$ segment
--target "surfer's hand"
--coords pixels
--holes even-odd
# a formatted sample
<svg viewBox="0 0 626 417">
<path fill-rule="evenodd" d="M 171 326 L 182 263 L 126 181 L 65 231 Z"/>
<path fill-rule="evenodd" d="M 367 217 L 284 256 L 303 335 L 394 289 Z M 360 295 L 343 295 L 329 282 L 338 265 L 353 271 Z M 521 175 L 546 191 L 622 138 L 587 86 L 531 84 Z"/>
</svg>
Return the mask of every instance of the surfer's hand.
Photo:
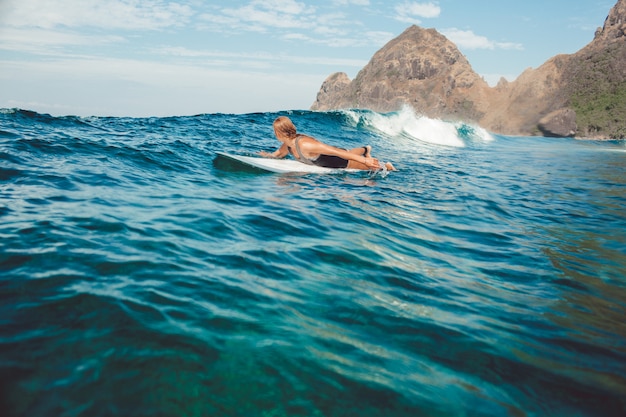
<svg viewBox="0 0 626 417">
<path fill-rule="evenodd" d="M 273 157 L 273 154 L 268 152 L 262 151 L 261 150 L 258 154 L 263 157 L 269 158 Z"/>
</svg>

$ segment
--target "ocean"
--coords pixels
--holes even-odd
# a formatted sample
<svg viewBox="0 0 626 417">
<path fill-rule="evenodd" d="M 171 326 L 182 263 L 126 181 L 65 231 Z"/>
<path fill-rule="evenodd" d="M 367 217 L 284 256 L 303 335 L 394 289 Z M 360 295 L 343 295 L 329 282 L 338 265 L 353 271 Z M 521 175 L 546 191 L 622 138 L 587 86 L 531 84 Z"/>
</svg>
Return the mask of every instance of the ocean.
<svg viewBox="0 0 626 417">
<path fill-rule="evenodd" d="M 406 109 L 389 115 L 359 110 L 328 112 L 292 111 L 238 115 L 220 114 L 157 118 L 60 117 L 6 108 L 0 116 L 0 416 L 16 416 L 261 416 L 387 416 L 626 416 L 626 142 L 499 136 L 474 126 L 419 117 Z M 331 175 L 276 174 L 253 171 L 217 155 L 217 151 L 249 155 L 278 148 L 271 122 L 279 115 L 288 115 L 300 131 L 344 148 L 372 144 L 374 156 L 399 168 L 385 176 L 368 172 Z"/>
</svg>

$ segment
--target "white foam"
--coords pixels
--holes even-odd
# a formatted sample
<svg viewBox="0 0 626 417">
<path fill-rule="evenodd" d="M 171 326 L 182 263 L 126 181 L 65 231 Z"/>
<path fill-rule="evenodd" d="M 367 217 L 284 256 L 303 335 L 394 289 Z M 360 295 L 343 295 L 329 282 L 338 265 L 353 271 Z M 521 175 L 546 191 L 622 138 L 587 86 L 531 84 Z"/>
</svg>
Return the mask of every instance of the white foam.
<svg viewBox="0 0 626 417">
<path fill-rule="evenodd" d="M 491 141 L 494 137 L 482 128 L 461 123 L 448 122 L 417 115 L 412 108 L 407 106 L 398 112 L 388 113 L 383 114 L 374 112 L 358 110 L 344 110 L 343 113 L 356 125 L 362 125 L 377 132 L 389 137 L 403 137 L 441 146 L 460 147 L 466 146 L 466 140 Z"/>
</svg>

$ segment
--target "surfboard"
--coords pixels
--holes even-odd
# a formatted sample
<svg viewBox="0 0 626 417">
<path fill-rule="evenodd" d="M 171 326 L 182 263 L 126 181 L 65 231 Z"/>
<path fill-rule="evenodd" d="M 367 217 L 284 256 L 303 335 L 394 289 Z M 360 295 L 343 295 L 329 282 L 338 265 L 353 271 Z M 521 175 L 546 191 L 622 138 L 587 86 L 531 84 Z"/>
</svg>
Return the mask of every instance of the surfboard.
<svg viewBox="0 0 626 417">
<path fill-rule="evenodd" d="M 281 173 L 304 173 L 327 174 L 333 174 L 349 172 L 368 172 L 355 169 L 341 169 L 320 167 L 312 165 L 308 165 L 295 160 L 287 159 L 278 159 L 246 156 L 242 155 L 231 154 L 223 152 L 217 152 L 218 155 L 224 158 L 241 163 L 247 166 L 257 168 L 268 172 Z"/>
</svg>

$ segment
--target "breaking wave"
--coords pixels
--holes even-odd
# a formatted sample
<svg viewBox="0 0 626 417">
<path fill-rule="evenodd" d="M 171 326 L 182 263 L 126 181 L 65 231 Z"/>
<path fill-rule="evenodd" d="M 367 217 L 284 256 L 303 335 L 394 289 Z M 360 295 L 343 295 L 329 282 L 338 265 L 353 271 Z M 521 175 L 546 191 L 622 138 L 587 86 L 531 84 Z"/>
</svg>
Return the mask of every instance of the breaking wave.
<svg viewBox="0 0 626 417">
<path fill-rule="evenodd" d="M 341 110 L 344 115 L 351 121 L 354 126 L 364 127 L 392 138 L 401 138 L 413 140 L 429 144 L 456 147 L 463 147 L 472 142 L 490 142 L 495 138 L 487 131 L 480 127 L 460 122 L 453 122 L 430 118 L 416 114 L 412 108 L 406 106 L 399 111 L 388 113 L 380 113 L 364 110 Z"/>
</svg>

